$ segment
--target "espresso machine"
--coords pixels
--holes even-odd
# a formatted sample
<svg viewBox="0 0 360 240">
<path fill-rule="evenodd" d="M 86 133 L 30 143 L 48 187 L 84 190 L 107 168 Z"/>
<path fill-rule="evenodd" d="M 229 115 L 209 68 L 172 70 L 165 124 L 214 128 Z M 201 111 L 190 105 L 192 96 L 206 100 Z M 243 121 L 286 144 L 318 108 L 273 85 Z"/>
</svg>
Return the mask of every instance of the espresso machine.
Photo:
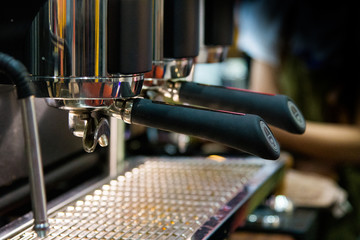
<svg viewBox="0 0 360 240">
<path fill-rule="evenodd" d="M 143 91 L 168 88 L 168 84 L 177 76 L 181 78 L 190 74 L 198 51 L 196 34 L 199 8 L 199 1 L 125 0 L 45 0 L 36 1 L 26 8 L 20 8 L 14 3 L 8 8 L 2 8 L 1 29 L 8 34 L 2 36 L 0 50 L 2 54 L 1 72 L 2 83 L 16 85 L 17 94 L 9 93 L 15 89 L 9 85 L 4 98 L 16 96 L 20 99 L 31 189 L 33 211 L 1 228 L 0 236 L 5 239 L 33 239 L 40 237 L 47 239 L 205 239 L 228 233 L 276 184 L 279 180 L 284 166 L 282 161 L 269 161 L 264 159 L 279 159 L 280 148 L 265 120 L 256 115 L 165 103 L 144 97 Z M 137 158 L 129 162 L 128 167 L 123 173 L 114 172 L 114 165 L 108 164 L 105 177 L 84 187 L 70 190 L 48 203 L 45 196 L 46 174 L 44 179 L 41 154 L 45 152 L 48 146 L 40 143 L 36 118 L 39 112 L 34 106 L 34 95 L 37 101 L 45 102 L 50 108 L 50 115 L 68 114 L 68 127 L 73 135 L 80 138 L 64 137 L 54 132 L 49 133 L 60 143 L 69 145 L 56 156 L 61 161 L 74 152 L 78 153 L 81 145 L 84 152 L 98 154 L 98 144 L 102 147 L 110 146 L 109 152 L 97 155 L 100 159 L 123 150 L 120 146 L 124 136 L 117 134 L 112 125 L 118 124 L 115 118 L 130 124 L 137 124 L 185 134 L 224 144 L 255 156 L 239 161 L 215 156 L 208 158 Z M 188 21 L 187 33 L 181 33 L 170 39 L 163 34 L 183 24 L 178 22 L 179 16 Z M 65 175 L 77 169 L 67 169 Z M 163 77 L 170 72 L 165 69 L 170 69 L 171 77 Z M 179 38 L 194 35 L 193 39 Z M 190 52 L 183 56 L 182 50 Z M 44 154 L 47 159 L 52 153 Z M 54 121 L 56 128 L 61 125 Z M 56 129 L 63 134 L 64 129 Z"/>
</svg>

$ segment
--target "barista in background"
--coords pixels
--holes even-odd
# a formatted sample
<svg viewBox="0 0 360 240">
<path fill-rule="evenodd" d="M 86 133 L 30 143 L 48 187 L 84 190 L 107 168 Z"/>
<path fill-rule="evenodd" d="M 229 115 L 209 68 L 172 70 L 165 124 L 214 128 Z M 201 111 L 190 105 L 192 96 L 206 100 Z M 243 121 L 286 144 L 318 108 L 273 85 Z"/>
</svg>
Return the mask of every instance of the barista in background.
<svg viewBox="0 0 360 240">
<path fill-rule="evenodd" d="M 316 1 L 290 0 L 240 0 L 237 10 L 239 33 L 237 45 L 239 49 L 244 52 L 252 59 L 251 63 L 249 88 L 256 91 L 289 95 L 302 111 L 307 121 L 307 129 L 303 135 L 293 135 L 274 127 L 272 129 L 282 148 L 293 154 L 295 159 L 294 167 L 302 170 L 319 172 L 336 178 L 339 182 L 348 192 L 353 209 L 351 214 L 335 222 L 337 227 L 326 235 L 326 239 L 354 239 L 360 235 L 360 102 L 360 41 L 359 37 L 360 27 L 358 8 L 348 0 L 334 3 L 326 2 L 326 6 Z"/>
</svg>

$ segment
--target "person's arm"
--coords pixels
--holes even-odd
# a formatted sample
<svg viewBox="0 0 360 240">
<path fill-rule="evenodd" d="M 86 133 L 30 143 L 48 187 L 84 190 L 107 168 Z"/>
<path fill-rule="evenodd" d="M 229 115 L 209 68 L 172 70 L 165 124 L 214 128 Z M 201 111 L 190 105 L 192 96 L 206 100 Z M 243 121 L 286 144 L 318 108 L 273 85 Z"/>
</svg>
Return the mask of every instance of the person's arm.
<svg viewBox="0 0 360 240">
<path fill-rule="evenodd" d="M 322 123 L 318 122 L 307 121 L 307 127 L 305 133 L 301 135 L 292 134 L 276 128 L 272 126 L 272 130 L 276 138 L 279 142 L 283 150 L 301 153 L 313 158 L 331 163 L 342 163 L 346 162 L 351 163 L 355 162 L 360 163 L 360 120 L 357 125 L 355 125 Z M 253 60 L 250 76 L 250 89 L 255 91 L 273 93 L 279 93 L 276 83 L 276 68 L 263 62 Z"/>
<path fill-rule="evenodd" d="M 352 163 L 356 162 L 360 163 L 360 127 L 355 125 L 334 124 L 326 123 L 322 123 L 307 121 L 307 127 L 305 133 L 301 135 L 291 134 L 282 130 L 272 127 L 272 130 L 282 149 L 297 152 L 330 163 Z"/>
<path fill-rule="evenodd" d="M 270 93 L 275 94 L 279 94 L 279 89 L 277 83 L 277 81 L 278 71 L 276 67 L 263 61 L 262 61 L 255 59 L 251 60 L 251 68 L 249 85 L 249 89 L 254 91 Z"/>
</svg>

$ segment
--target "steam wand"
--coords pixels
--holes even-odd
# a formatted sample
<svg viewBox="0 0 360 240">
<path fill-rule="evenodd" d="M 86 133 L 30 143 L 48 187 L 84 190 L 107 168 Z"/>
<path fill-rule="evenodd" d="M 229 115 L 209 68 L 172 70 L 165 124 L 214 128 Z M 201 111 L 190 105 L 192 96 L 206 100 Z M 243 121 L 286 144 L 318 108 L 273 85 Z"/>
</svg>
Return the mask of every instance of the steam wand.
<svg viewBox="0 0 360 240">
<path fill-rule="evenodd" d="M 0 52 L 0 71 L 6 74 L 13 82 L 16 85 L 18 98 L 21 103 L 21 109 L 24 133 L 26 152 L 29 163 L 29 169 L 30 187 L 34 220 L 34 229 L 39 237 L 45 237 L 49 230 L 49 225 L 47 217 L 46 202 L 46 197 L 44 183 L 41 154 L 38 131 L 35 112 L 33 91 L 28 84 L 29 80 L 28 79 L 29 73 L 23 64 L 6 54 Z"/>
</svg>

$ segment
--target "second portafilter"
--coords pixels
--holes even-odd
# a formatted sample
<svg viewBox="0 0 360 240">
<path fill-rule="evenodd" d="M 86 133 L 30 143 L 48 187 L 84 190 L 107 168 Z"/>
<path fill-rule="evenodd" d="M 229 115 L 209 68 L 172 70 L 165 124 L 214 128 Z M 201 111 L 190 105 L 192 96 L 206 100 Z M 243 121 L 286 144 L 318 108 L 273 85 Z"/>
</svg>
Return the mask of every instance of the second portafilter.
<svg viewBox="0 0 360 240">
<path fill-rule="evenodd" d="M 245 89 L 230 88 L 200 84 L 192 82 L 192 71 L 196 63 L 213 63 L 223 61 L 227 55 L 227 50 L 232 43 L 233 37 L 233 13 L 235 6 L 235 1 L 220 2 L 215 0 L 157 0 L 163 3 L 163 10 L 162 17 L 155 16 L 155 23 L 162 22 L 154 30 L 154 36 L 161 39 L 153 47 L 160 50 L 155 51 L 153 58 L 153 72 L 145 75 L 144 90 L 144 95 L 150 98 L 165 97 L 164 101 L 200 106 L 205 108 L 259 115 L 268 123 L 292 133 L 300 134 L 305 131 L 306 123 L 302 113 L 291 99 L 284 95 L 275 95 L 250 91 Z"/>
</svg>

